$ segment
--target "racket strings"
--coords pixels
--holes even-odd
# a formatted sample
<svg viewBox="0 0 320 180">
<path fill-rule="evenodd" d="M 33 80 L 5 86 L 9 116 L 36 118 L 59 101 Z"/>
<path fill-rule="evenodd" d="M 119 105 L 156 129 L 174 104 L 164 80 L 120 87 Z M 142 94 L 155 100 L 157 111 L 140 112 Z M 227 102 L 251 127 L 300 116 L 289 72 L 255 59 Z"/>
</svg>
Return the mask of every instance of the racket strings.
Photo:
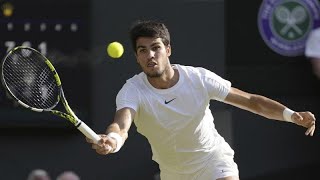
<svg viewBox="0 0 320 180">
<path fill-rule="evenodd" d="M 55 106 L 58 100 L 59 88 L 54 77 L 54 74 L 45 62 L 46 59 L 40 54 L 36 53 L 29 49 L 17 49 L 10 54 L 5 60 L 3 66 L 3 76 L 6 84 L 11 92 L 15 97 L 23 102 L 28 105 L 40 109 L 49 109 Z"/>
</svg>

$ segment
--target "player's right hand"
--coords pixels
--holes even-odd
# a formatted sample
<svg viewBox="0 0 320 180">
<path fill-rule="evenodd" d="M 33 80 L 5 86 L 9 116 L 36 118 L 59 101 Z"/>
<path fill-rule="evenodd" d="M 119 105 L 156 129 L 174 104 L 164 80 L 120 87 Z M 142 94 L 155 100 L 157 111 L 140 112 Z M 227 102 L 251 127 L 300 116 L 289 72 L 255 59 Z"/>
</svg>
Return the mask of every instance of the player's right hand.
<svg viewBox="0 0 320 180">
<path fill-rule="evenodd" d="M 100 134 L 101 139 L 97 142 L 99 143 L 94 143 L 91 139 L 87 138 L 86 139 L 87 142 L 92 144 L 92 149 L 94 149 L 97 153 L 102 155 L 106 155 L 110 153 L 112 153 L 116 146 L 116 143 L 114 139 L 109 137 L 108 136 L 104 134 Z"/>
</svg>

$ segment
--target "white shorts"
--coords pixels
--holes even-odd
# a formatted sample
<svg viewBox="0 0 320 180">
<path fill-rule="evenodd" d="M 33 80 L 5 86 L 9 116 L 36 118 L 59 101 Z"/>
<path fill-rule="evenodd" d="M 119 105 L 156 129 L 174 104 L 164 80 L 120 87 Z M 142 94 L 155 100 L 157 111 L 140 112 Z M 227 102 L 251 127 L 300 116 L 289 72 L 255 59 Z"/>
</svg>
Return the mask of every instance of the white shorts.
<svg viewBox="0 0 320 180">
<path fill-rule="evenodd" d="M 231 176 L 235 176 L 238 177 L 239 175 L 238 167 L 236 163 L 234 161 L 234 152 L 227 143 L 213 152 L 214 153 L 212 157 L 207 161 L 207 165 L 203 168 L 191 174 L 179 174 L 162 170 L 160 173 L 161 180 L 214 180 Z"/>
</svg>

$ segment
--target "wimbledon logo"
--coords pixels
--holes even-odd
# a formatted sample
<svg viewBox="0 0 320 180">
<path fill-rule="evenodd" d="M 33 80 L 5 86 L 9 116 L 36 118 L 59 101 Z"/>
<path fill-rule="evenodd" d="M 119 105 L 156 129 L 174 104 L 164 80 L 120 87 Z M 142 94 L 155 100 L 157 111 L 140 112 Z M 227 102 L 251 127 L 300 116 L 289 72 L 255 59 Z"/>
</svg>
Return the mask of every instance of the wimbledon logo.
<svg viewBox="0 0 320 180">
<path fill-rule="evenodd" d="M 315 28 L 319 27 L 320 23 L 320 6 L 318 0 L 264 0 L 260 7 L 258 17 L 258 21 L 259 31 L 262 37 L 265 42 L 272 50 L 281 55 L 288 56 L 296 56 L 304 54 L 305 42 L 310 31 Z"/>
</svg>

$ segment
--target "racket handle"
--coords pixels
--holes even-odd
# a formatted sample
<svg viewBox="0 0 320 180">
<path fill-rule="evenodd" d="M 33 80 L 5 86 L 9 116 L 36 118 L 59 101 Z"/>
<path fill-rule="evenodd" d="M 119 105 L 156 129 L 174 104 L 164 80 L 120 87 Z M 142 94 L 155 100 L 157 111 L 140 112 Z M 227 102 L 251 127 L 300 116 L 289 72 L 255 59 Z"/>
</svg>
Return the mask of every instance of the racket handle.
<svg viewBox="0 0 320 180">
<path fill-rule="evenodd" d="M 96 143 L 101 139 L 99 135 L 98 135 L 88 126 L 82 121 L 78 120 L 80 121 L 80 125 L 77 128 L 88 138 L 89 138 L 95 142 L 93 143 Z"/>
</svg>

